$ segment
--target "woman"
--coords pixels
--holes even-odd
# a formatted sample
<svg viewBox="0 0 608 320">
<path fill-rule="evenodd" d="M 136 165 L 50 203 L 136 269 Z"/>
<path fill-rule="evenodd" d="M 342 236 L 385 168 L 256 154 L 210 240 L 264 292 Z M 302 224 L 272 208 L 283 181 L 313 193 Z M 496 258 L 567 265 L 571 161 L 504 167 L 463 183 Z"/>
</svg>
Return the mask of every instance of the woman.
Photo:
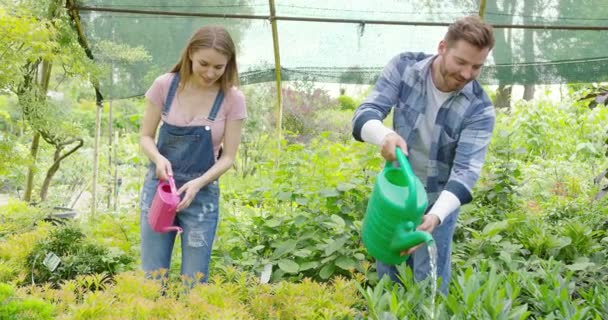
<svg viewBox="0 0 608 320">
<path fill-rule="evenodd" d="M 142 268 L 147 274 L 169 268 L 176 232 L 160 233 L 153 231 L 148 223 L 147 215 L 159 181 L 167 180 L 171 175 L 175 180 L 181 200 L 178 206 L 175 224 L 183 228 L 182 239 L 182 256 L 181 275 L 193 278 L 199 278 L 202 283 L 208 279 L 210 257 L 219 214 L 219 191 L 218 178 L 232 166 L 240 143 L 242 123 L 247 116 L 244 95 L 237 89 L 238 75 L 234 44 L 229 34 L 224 28 L 216 26 L 205 26 L 194 33 L 182 53 L 180 60 L 169 73 L 159 76 L 146 93 L 147 103 L 140 134 L 140 145 L 151 161 L 144 183 L 141 200 L 141 236 Z M 157 128 L 161 120 L 157 145 L 154 140 Z"/>
</svg>

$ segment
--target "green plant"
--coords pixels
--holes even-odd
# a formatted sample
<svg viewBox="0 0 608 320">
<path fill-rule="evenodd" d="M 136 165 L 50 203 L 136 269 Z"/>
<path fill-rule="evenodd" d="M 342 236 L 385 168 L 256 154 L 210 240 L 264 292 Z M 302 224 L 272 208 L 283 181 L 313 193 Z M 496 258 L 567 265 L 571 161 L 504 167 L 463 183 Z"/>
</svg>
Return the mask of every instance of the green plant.
<svg viewBox="0 0 608 320">
<path fill-rule="evenodd" d="M 28 320 L 26 319 L 36 320 L 53 319 L 53 315 L 54 309 L 53 305 L 49 303 L 36 298 L 29 297 L 25 298 L 17 297 L 12 287 L 6 284 L 0 283 L 0 319 L 11 320 Z"/>
<path fill-rule="evenodd" d="M 56 285 L 65 280 L 72 279 L 79 275 L 83 275 L 99 273 L 106 273 L 110 276 L 126 269 L 134 259 L 115 248 L 108 248 L 89 241 L 79 228 L 70 225 L 53 230 L 50 234 L 49 238 L 39 242 L 28 256 L 27 261 L 34 282 L 50 282 Z"/>
<path fill-rule="evenodd" d="M 0 207 L 0 240 L 10 235 L 14 234 L 27 232 L 35 228 L 36 224 L 45 218 L 47 214 L 39 208 L 30 206 L 25 202 L 11 199 L 6 205 Z"/>
<path fill-rule="evenodd" d="M 262 163 L 258 168 L 259 172 L 267 174 L 273 179 L 251 179 L 246 188 L 233 189 L 229 196 L 230 204 L 239 206 L 239 214 L 224 218 L 218 235 L 219 252 L 215 255 L 225 263 L 239 265 L 249 271 L 262 272 L 267 265 L 273 266 L 272 280 L 312 278 L 318 280 L 325 280 L 337 275 L 351 277 L 353 272 L 364 272 L 365 251 L 360 243 L 360 222 L 367 203 L 367 196 L 371 187 L 371 177 L 377 171 L 365 169 L 380 162 L 371 154 L 370 149 L 355 151 L 351 146 L 330 142 L 326 136 L 311 140 L 309 145 L 293 144 L 285 146 L 281 152 L 281 161 L 277 167 L 271 162 Z M 361 154 L 362 159 L 358 159 L 354 154 Z M 239 181 L 240 186 L 246 185 Z"/>
<path fill-rule="evenodd" d="M 340 95 L 337 99 L 340 105 L 341 110 L 344 110 L 353 111 L 358 107 L 359 103 L 352 98 L 352 97 L 344 95 Z"/>
</svg>

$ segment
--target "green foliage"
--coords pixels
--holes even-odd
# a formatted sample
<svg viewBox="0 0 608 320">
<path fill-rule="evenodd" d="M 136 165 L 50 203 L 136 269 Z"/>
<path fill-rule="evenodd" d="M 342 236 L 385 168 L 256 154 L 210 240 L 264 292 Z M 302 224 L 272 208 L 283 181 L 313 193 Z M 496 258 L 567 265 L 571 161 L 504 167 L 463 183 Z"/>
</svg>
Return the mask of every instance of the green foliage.
<svg viewBox="0 0 608 320">
<path fill-rule="evenodd" d="M 289 132 L 297 134 L 297 140 L 302 141 L 306 141 L 315 136 L 324 129 L 318 129 L 318 123 L 314 119 L 317 112 L 328 107 L 333 104 L 329 95 L 325 90 L 317 88 L 313 88 L 311 84 L 307 82 L 296 82 L 294 88 L 285 88 L 282 93 L 283 105 L 283 120 L 282 124 L 284 129 Z"/>
<path fill-rule="evenodd" d="M 16 296 L 13 288 L 6 284 L 0 283 L 0 319 L 11 320 L 24 320 L 29 319 L 33 320 L 54 319 L 52 317 L 54 309 L 53 305 L 40 299 L 29 297 L 23 299 Z"/>
<path fill-rule="evenodd" d="M 56 33 L 56 29 L 50 28 L 21 7 L 12 8 L 4 6 L 0 8 L 0 30 L 2 30 L 3 37 L 0 43 L 0 52 L 2 52 L 2 59 L 3 63 L 0 67 L 0 88 L 4 89 L 8 87 L 16 88 L 23 80 L 23 67 L 26 63 L 36 61 L 37 59 L 51 56 L 52 52 L 57 48 L 55 43 L 51 41 Z"/>
<path fill-rule="evenodd" d="M 234 263 L 242 266 L 247 270 L 261 272 L 266 264 L 274 265 L 272 280 L 309 278 L 326 279 L 336 275 L 352 276 L 355 271 L 364 272 L 365 252 L 359 241 L 360 222 L 367 203 L 366 196 L 370 190 L 371 178 L 377 173 L 375 167 L 370 170 L 361 170 L 369 165 L 369 159 L 375 159 L 370 163 L 379 167 L 380 160 L 366 148 L 355 151 L 350 146 L 331 142 L 324 137 L 320 137 L 307 146 L 298 144 L 286 145 L 281 151 L 282 161 L 277 165 L 270 161 L 264 164 L 258 164 L 259 170 L 272 179 L 247 179 L 247 184 L 237 181 L 241 188 L 223 193 L 232 205 L 240 207 L 241 213 L 223 218 L 218 242 L 220 255 L 226 263 Z M 270 149 L 269 153 L 278 151 Z"/>
<path fill-rule="evenodd" d="M 59 289 L 46 288 L 44 291 L 34 287 L 28 287 L 31 295 L 54 303 L 57 313 L 70 318 L 103 319 L 127 318 L 133 319 L 275 319 L 351 319 L 360 313 L 357 309 L 361 302 L 354 282 L 338 278 L 331 283 L 326 284 L 305 280 L 301 283 L 284 282 L 270 285 L 261 285 L 250 275 L 228 268 L 211 278 L 209 284 L 190 289 L 180 284 L 163 289 L 160 282 L 143 279 L 143 274 L 128 272 L 116 276 L 116 283 L 105 286 L 104 290 L 91 291 L 82 289 L 92 276 L 86 276 L 64 282 Z"/>
<path fill-rule="evenodd" d="M 337 99 L 340 105 L 341 110 L 352 111 L 353 111 L 358 107 L 359 103 L 352 98 L 352 97 L 345 95 L 340 95 Z"/>
<path fill-rule="evenodd" d="M 24 202 L 16 200 L 9 200 L 8 204 L 0 207 L 0 240 L 10 235 L 26 232 L 33 230 L 38 222 L 42 220 L 46 215 L 43 211 L 38 208 L 33 207 Z"/>
<path fill-rule="evenodd" d="M 72 226 L 67 226 L 52 231 L 48 239 L 38 242 L 32 252 L 28 255 L 27 260 L 28 266 L 31 266 L 31 271 L 32 277 L 35 282 L 50 282 L 56 285 L 65 280 L 72 279 L 78 275 L 82 275 L 98 273 L 105 273 L 112 275 L 125 270 L 134 261 L 132 257 L 125 254 L 115 248 L 106 248 L 87 239 L 80 229 Z M 61 260 L 54 270 L 44 263 L 49 254 L 54 254 Z"/>
<path fill-rule="evenodd" d="M 31 275 L 28 271 L 29 269 L 27 261 L 27 257 L 32 251 L 37 242 L 41 241 L 47 237 L 51 228 L 47 225 L 42 225 L 30 231 L 19 232 L 4 238 L 0 241 L 0 282 L 8 282 L 20 284 L 31 281 Z"/>
<path fill-rule="evenodd" d="M 14 176 L 18 175 L 22 165 L 29 163 L 27 147 L 23 143 L 19 137 L 20 130 L 23 127 L 19 120 L 20 120 L 21 113 L 13 96 L 0 95 L 0 177 L 7 176 Z"/>
<path fill-rule="evenodd" d="M 513 151 L 510 146 L 502 146 L 492 151 L 495 157 L 487 161 L 485 169 L 486 174 L 477 188 L 476 194 L 477 198 L 475 203 L 478 207 L 482 207 L 487 210 L 492 210 L 497 215 L 495 219 L 500 219 L 501 215 L 514 210 L 518 205 L 518 188 L 521 183 L 521 171 L 519 168 L 519 163 L 512 158 Z M 505 134 L 501 132 L 497 134 Z"/>
<path fill-rule="evenodd" d="M 517 103 L 511 113 L 500 113 L 484 171 L 474 192 L 474 202 L 461 209 L 453 250 L 454 274 L 449 297 L 438 296 L 432 305 L 428 280 L 416 284 L 409 270 L 402 270 L 405 289 L 383 280 L 377 283 L 372 259 L 360 243 L 360 224 L 373 181 L 383 162 L 375 147 L 353 142 L 350 133 L 352 112 L 321 104 L 310 114 L 310 136 L 293 136 L 281 141 L 266 132 L 273 127 L 272 85 L 245 88 L 250 116 L 235 168 L 222 177 L 221 221 L 214 246 L 210 284 L 186 290 L 179 278 L 179 247 L 174 258 L 168 288 L 144 279 L 143 274 L 120 273 L 139 257 L 138 197 L 147 158 L 139 151 L 137 131 L 143 105 L 141 100 L 114 101 L 114 127 L 118 129 L 118 171 L 122 179 L 118 210 L 103 212 L 80 227 L 56 228 L 40 221 L 43 211 L 12 201 L 0 210 L 0 281 L 22 286 L 31 282 L 33 274 L 36 285 L 17 289 L 18 300 L 31 295 L 52 304 L 58 317 L 107 319 L 122 318 L 251 318 L 256 319 L 321 318 L 424 319 L 437 318 L 522 319 L 531 318 L 564 319 L 607 319 L 608 247 L 608 199 L 591 200 L 599 187 L 592 182 L 599 168 L 608 167 L 603 153 L 608 109 L 564 101 L 559 104 L 546 102 Z M 90 184 L 91 161 L 95 103 L 75 98 L 61 105 L 70 110 L 58 115 L 72 118 L 78 130 L 85 138 L 84 152 L 71 156 L 57 176 L 53 200 L 63 203 Z M 0 110 L 0 126 L 6 146 L 14 144 L 27 155 L 19 114 L 8 106 Z M 100 161 L 100 204 L 104 203 L 111 171 L 107 161 Z M 62 262 L 53 274 L 41 262 L 49 251 L 56 253 Z M 36 166 L 47 167 L 52 148 L 43 147 Z M 259 278 L 267 266 L 273 268 L 269 285 L 259 285 Z M 110 149 L 103 145 L 100 159 L 107 159 Z M 297 91 L 314 93 L 302 84 Z"/>
</svg>

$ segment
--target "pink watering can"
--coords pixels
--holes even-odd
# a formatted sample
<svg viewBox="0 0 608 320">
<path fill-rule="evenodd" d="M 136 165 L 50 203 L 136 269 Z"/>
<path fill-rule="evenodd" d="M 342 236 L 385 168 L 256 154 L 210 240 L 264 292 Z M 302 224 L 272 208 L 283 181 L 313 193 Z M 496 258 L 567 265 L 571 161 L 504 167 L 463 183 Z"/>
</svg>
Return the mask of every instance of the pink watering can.
<svg viewBox="0 0 608 320">
<path fill-rule="evenodd" d="M 159 181 L 156 193 L 149 210 L 148 221 L 152 229 L 156 232 L 163 233 L 172 231 L 176 231 L 181 234 L 183 230 L 181 227 L 173 225 L 175 218 L 177 207 L 180 201 L 180 198 L 177 191 L 173 177 L 169 176 L 169 181 Z"/>
</svg>

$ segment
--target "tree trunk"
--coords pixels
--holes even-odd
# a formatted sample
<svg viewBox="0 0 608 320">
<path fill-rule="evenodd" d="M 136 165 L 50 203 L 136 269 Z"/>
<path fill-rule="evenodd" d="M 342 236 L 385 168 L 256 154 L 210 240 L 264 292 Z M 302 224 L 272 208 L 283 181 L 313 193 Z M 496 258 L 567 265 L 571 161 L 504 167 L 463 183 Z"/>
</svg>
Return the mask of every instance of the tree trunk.
<svg viewBox="0 0 608 320">
<path fill-rule="evenodd" d="M 511 100 L 512 86 L 508 85 L 499 85 L 498 89 L 497 87 L 495 98 L 494 105 L 497 109 L 509 109 L 510 107 Z"/>
<path fill-rule="evenodd" d="M 534 98 L 535 90 L 535 85 L 531 84 L 529 84 L 524 86 L 524 90 L 523 97 L 524 100 L 529 101 L 533 99 Z"/>
<path fill-rule="evenodd" d="M 32 161 L 28 168 L 27 180 L 26 181 L 26 186 L 23 201 L 30 203 L 33 190 L 33 182 L 36 169 L 35 165 L 38 151 L 39 149 L 40 133 L 35 131 L 30 150 L 31 160 Z"/>
<path fill-rule="evenodd" d="M 29 202 L 32 200 L 32 196 L 34 180 L 36 169 L 35 163 L 37 158 L 37 154 L 39 149 L 40 132 L 35 132 L 30 151 L 32 163 L 29 167 L 26 183 L 26 187 L 24 195 L 24 201 Z M 46 91 L 47 93 L 51 73 L 52 65 L 49 61 L 44 60 L 39 64 L 34 67 L 38 69 L 38 76 L 36 80 L 37 84 L 33 84 L 38 87 L 35 94 L 38 95 L 35 99 L 46 99 Z M 29 85 L 31 89 L 31 81 Z"/>
<path fill-rule="evenodd" d="M 66 142 L 56 146 L 56 149 L 54 155 L 54 162 L 51 166 L 47 171 L 43 184 L 41 188 L 40 195 L 41 202 L 45 200 L 48 194 L 48 190 L 53 177 L 59 169 L 61 161 L 73 153 L 83 145 L 83 139 L 77 138 Z M 61 150 L 62 152 L 64 146 L 68 145 L 75 142 L 78 142 L 78 144 L 63 155 L 61 155 Z"/>
</svg>

